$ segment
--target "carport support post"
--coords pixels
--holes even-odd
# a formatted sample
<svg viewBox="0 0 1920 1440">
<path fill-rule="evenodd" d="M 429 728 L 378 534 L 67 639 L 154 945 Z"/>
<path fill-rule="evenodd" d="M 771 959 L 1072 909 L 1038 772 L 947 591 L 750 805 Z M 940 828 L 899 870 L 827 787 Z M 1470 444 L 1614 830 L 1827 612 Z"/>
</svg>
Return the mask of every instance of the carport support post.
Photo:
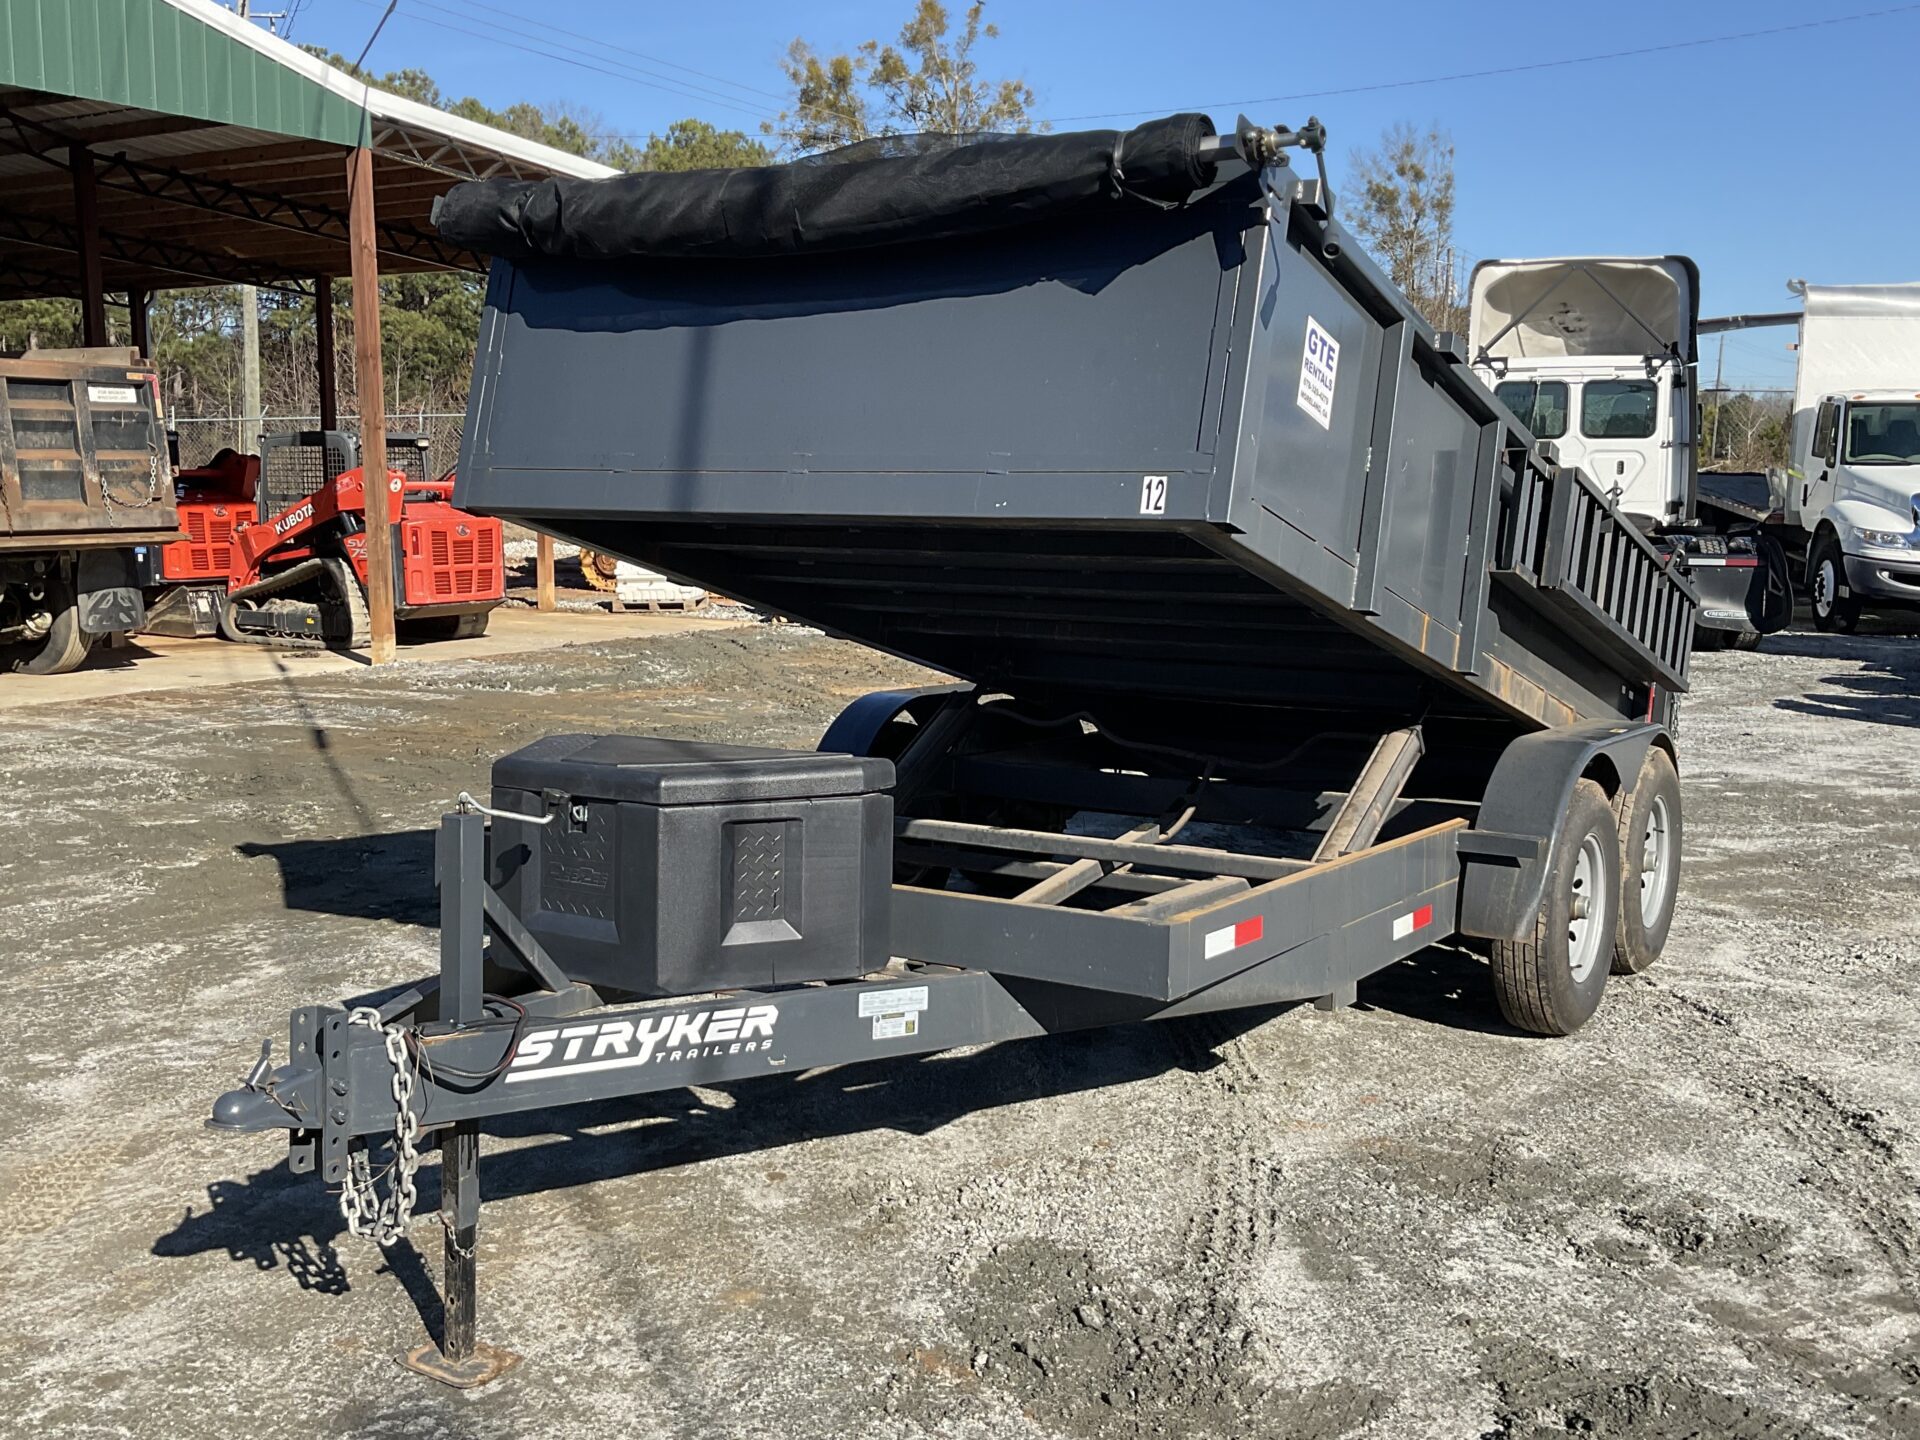
<svg viewBox="0 0 1920 1440">
<path fill-rule="evenodd" d="M 551 535 L 542 533 L 537 537 L 536 566 L 537 609 L 542 612 L 554 612 L 557 608 L 554 569 L 555 562 L 554 541 Z"/>
<path fill-rule="evenodd" d="M 80 250 L 79 256 L 83 345 L 91 347 L 108 344 L 102 259 L 97 210 L 96 175 L 93 157 L 85 147 L 76 145 L 69 149 L 69 161 Z"/>
<path fill-rule="evenodd" d="M 127 293 L 130 344 L 140 356 L 152 359 L 150 332 L 150 296 L 147 291 L 134 289 Z"/>
<path fill-rule="evenodd" d="M 362 473 L 365 478 L 367 591 L 371 638 L 369 653 L 372 664 L 390 663 L 395 651 L 394 587 L 394 556 L 386 457 L 386 426 L 381 349 L 381 325 L 371 149 L 363 146 L 350 153 L 347 168 L 357 387 L 360 415 Z"/>
<path fill-rule="evenodd" d="M 317 367 L 319 426 L 323 431 L 338 428 L 337 388 L 337 361 L 334 325 L 334 300 L 331 276 L 316 276 L 314 282 L 317 346 Z"/>
</svg>

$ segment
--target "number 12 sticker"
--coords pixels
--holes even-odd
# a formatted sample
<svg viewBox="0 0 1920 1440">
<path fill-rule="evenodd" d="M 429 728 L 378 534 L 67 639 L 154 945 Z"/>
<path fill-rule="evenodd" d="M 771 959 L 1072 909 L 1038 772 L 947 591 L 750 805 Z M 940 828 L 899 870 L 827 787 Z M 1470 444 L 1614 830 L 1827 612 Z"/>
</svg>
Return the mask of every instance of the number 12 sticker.
<svg viewBox="0 0 1920 1440">
<path fill-rule="evenodd" d="M 1168 476 L 1148 474 L 1143 477 L 1139 513 L 1143 515 L 1163 515 L 1166 511 Z"/>
</svg>

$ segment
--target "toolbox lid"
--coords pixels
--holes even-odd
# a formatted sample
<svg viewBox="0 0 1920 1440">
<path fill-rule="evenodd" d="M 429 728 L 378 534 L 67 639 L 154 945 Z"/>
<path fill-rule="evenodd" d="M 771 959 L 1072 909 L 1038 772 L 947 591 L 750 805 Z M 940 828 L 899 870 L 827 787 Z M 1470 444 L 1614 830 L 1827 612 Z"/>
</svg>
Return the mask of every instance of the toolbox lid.
<svg viewBox="0 0 1920 1440">
<path fill-rule="evenodd" d="M 536 791 L 551 789 L 575 796 L 657 805 L 689 805 L 799 799 L 861 794 L 888 789 L 895 780 L 891 761 L 850 755 L 719 744 L 634 735 L 563 734 L 550 736 L 494 761 L 492 783 L 497 787 Z"/>
</svg>

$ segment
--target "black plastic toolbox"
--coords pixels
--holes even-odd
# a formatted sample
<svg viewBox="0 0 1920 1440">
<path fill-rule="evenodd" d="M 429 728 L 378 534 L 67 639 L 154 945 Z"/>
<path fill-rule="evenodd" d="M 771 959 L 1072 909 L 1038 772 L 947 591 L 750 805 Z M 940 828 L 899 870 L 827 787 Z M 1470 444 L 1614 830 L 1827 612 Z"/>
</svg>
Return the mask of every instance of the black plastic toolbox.
<svg viewBox="0 0 1920 1440">
<path fill-rule="evenodd" d="M 546 823 L 501 819 L 492 830 L 490 876 L 506 903 L 569 978 L 614 992 L 650 997 L 853 977 L 884 967 L 888 960 L 893 768 L 888 760 L 631 736 L 552 735 L 496 761 L 492 771 L 493 805 Z"/>
</svg>

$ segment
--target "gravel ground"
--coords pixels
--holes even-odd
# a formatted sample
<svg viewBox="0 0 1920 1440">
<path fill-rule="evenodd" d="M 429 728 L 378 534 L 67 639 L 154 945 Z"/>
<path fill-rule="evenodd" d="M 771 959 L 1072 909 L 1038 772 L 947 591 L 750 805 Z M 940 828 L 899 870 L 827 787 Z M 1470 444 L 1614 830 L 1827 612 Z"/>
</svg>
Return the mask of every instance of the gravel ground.
<svg viewBox="0 0 1920 1440">
<path fill-rule="evenodd" d="M 429 824 L 459 788 L 479 788 L 492 756 L 552 729 L 619 728 L 751 742 L 809 744 L 847 698 L 916 672 L 795 629 L 769 628 L 15 712 L 0 751 L 0 944 L 13 992 L 0 1094 L 0 1431 L 16 1435 L 953 1437 L 1920 1436 L 1920 1018 L 1918 1014 L 1920 640 L 1778 636 L 1761 655 L 1701 655 L 1680 735 L 1689 828 L 1683 903 L 1663 964 L 1645 979 L 1614 983 L 1597 1021 L 1570 1041 L 1529 1040 L 1501 1026 L 1479 961 L 1438 948 L 1362 984 L 1356 1010 L 1272 1009 L 655 1096 L 500 1123 L 484 1142 L 481 1333 L 527 1358 L 505 1382 L 465 1396 L 435 1388 L 391 1363 L 433 1317 L 438 1229 L 385 1256 L 347 1235 L 320 1184 L 290 1176 L 272 1140 L 204 1132 L 199 1119 L 293 1005 L 369 989 L 433 965 Z"/>
</svg>

